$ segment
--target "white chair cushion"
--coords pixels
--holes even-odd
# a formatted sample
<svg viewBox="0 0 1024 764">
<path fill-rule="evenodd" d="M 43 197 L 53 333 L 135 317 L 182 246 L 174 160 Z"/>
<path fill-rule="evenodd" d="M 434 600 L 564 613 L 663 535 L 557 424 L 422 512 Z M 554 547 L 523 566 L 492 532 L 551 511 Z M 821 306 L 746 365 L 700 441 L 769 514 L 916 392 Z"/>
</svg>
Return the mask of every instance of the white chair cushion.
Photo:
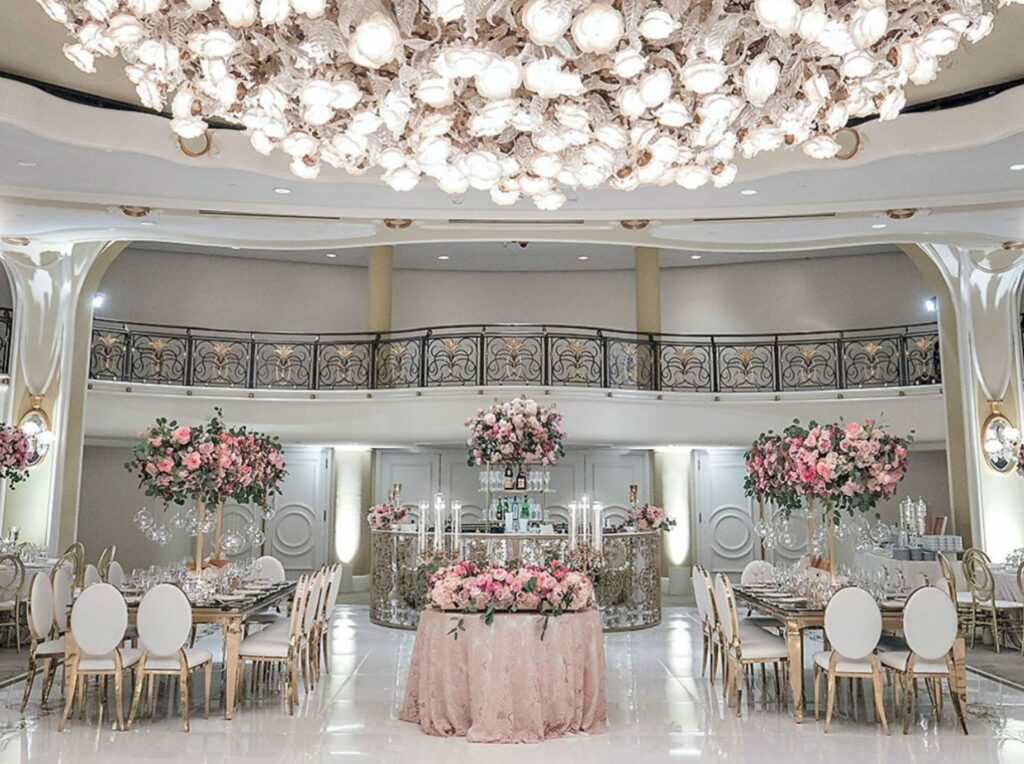
<svg viewBox="0 0 1024 764">
<path fill-rule="evenodd" d="M 948 668 L 945 660 L 925 660 L 919 658 L 915 658 L 913 670 L 915 675 L 920 674 L 939 674 L 944 675 L 948 673 Z M 910 651 L 891 651 L 879 655 L 880 661 L 883 666 L 902 672 L 906 671 L 907 662 L 910 655 Z"/>
<path fill-rule="evenodd" d="M 94 671 L 113 671 L 115 668 L 113 653 L 103 656 L 96 656 L 82 655 L 78 665 L 79 670 L 87 672 Z M 123 669 L 137 664 L 141 656 L 141 650 L 134 648 L 124 648 L 120 650 Z"/>
<path fill-rule="evenodd" d="M 743 621 L 739 621 L 739 638 L 741 643 L 744 644 L 749 640 L 756 640 L 765 637 L 774 637 L 758 624 L 754 624 Z"/>
<path fill-rule="evenodd" d="M 0 611 L 7 611 L 12 610 L 16 607 L 16 602 L 12 600 L 7 600 L 3 601 L 0 601 Z"/>
<path fill-rule="evenodd" d="M 65 642 L 63 636 L 56 639 L 46 641 L 37 645 L 35 652 L 35 656 L 49 656 L 58 655 L 63 656 L 65 649 Z"/>
<path fill-rule="evenodd" d="M 281 642 L 275 640 L 247 638 L 240 644 L 240 656 L 247 657 L 286 658 L 288 653 L 288 645 L 287 641 Z"/>
<path fill-rule="evenodd" d="M 146 661 L 144 669 L 158 671 L 171 671 L 179 669 L 180 663 L 177 655 L 165 656 L 158 656 L 148 655 Z M 212 653 L 204 649 L 185 648 L 185 655 L 188 668 L 194 668 L 212 660 Z"/>
<path fill-rule="evenodd" d="M 957 604 L 969 605 L 973 603 L 972 596 L 970 592 L 957 592 Z"/>
<path fill-rule="evenodd" d="M 270 637 L 283 639 L 287 641 L 290 634 L 290 624 L 288 619 L 284 619 L 276 622 L 252 634 L 249 638 L 266 638 Z"/>
<path fill-rule="evenodd" d="M 766 616 L 751 616 L 739 620 L 739 626 L 742 631 L 745 624 L 760 628 L 777 628 L 783 625 L 781 622 L 774 618 Z"/>
<path fill-rule="evenodd" d="M 871 675 L 872 670 L 869 656 L 858 660 L 851 660 L 838 656 L 836 664 L 836 672 L 841 673 L 860 674 Z M 816 665 L 825 670 L 829 668 L 832 651 L 822 651 L 815 654 L 813 660 Z"/>
<path fill-rule="evenodd" d="M 788 657 L 787 645 L 783 639 L 762 632 L 764 638 L 748 639 L 743 639 L 741 643 L 741 655 L 744 660 L 775 660 Z"/>
</svg>

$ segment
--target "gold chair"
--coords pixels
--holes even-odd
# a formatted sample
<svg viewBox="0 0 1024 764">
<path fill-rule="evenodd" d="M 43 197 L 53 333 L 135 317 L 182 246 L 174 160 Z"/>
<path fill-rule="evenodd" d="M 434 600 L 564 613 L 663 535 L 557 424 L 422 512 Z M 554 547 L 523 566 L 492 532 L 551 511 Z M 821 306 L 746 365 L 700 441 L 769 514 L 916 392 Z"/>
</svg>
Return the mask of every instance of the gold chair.
<svg viewBox="0 0 1024 764">
<path fill-rule="evenodd" d="M 973 608 L 973 599 L 970 591 L 958 591 L 957 578 L 952 564 L 944 554 L 940 552 L 935 556 L 946 584 L 947 590 L 951 600 L 956 604 L 959 621 L 962 626 L 969 621 Z"/>
<path fill-rule="evenodd" d="M 17 651 L 21 653 L 21 608 L 22 592 L 25 579 L 25 568 L 20 558 L 15 554 L 2 554 L 0 558 L 0 614 L 10 614 L 12 620 L 0 622 L 0 627 L 14 630 Z"/>
<path fill-rule="evenodd" d="M 995 581 L 985 557 L 981 555 L 973 555 L 964 562 L 964 574 L 971 592 L 973 612 L 969 622 L 971 637 L 971 646 L 974 647 L 978 626 L 991 629 L 997 654 L 1001 651 L 1002 629 L 1011 628 L 1021 624 L 1010 614 L 1024 615 L 1024 603 L 1006 600 L 996 600 L 995 595 Z"/>
<path fill-rule="evenodd" d="M 96 566 L 102 581 L 106 581 L 108 576 L 109 567 L 115 556 L 116 552 L 116 545 L 112 545 L 102 550 Z"/>
</svg>

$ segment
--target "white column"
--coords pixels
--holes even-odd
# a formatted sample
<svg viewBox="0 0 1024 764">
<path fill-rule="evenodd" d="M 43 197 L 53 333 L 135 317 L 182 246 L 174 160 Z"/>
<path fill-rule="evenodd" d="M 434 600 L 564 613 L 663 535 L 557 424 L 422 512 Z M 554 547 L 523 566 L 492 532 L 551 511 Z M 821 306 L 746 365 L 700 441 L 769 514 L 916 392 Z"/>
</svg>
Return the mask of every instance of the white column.
<svg viewBox="0 0 1024 764">
<path fill-rule="evenodd" d="M 83 419 L 92 313 L 91 296 L 104 271 L 125 245 L 106 242 L 54 245 L 31 242 L 25 246 L 3 245 L 0 255 L 10 277 L 14 299 L 13 331 L 10 378 L 10 420 L 15 424 L 30 409 L 33 396 L 42 397 L 42 408 L 51 420 L 55 441 L 44 461 L 34 469 L 30 479 L 13 491 L 8 489 L 4 509 L 3 527 L 16 525 L 22 529 L 21 539 L 38 543 L 55 552 L 75 539 L 83 439 Z"/>
<path fill-rule="evenodd" d="M 921 245 L 921 249 L 940 268 L 949 290 L 950 304 L 956 315 L 956 352 L 959 363 L 964 445 L 967 464 L 967 494 L 971 510 L 971 533 L 974 544 L 986 550 L 993 559 L 1001 559 L 1024 541 L 1024 480 L 1013 471 L 1003 474 L 989 467 L 982 443 L 981 426 L 990 412 L 992 403 L 1001 403 L 1005 415 L 1019 428 L 1024 412 L 1024 388 L 1022 382 L 1020 319 L 1021 284 L 1024 279 L 1024 255 L 999 249 L 981 250 L 945 245 Z"/>
</svg>

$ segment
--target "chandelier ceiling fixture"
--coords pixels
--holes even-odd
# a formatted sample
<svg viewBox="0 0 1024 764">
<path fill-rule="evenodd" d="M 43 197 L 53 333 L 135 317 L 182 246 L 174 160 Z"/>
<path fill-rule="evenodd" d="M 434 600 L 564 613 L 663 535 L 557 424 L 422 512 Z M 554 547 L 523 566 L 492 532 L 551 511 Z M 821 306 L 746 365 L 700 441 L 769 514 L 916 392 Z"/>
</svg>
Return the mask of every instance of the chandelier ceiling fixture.
<svg viewBox="0 0 1024 764">
<path fill-rule="evenodd" d="M 377 167 L 391 188 L 408 192 L 428 177 L 449 195 L 479 188 L 503 206 L 528 196 L 542 211 L 560 208 L 566 188 L 633 190 L 642 184 L 727 187 L 737 174 L 736 159 L 798 144 L 810 158 L 831 159 L 841 148 L 833 136 L 852 118 L 878 114 L 882 120 L 894 119 L 905 105 L 905 85 L 929 83 L 962 40 L 976 42 L 991 32 L 994 10 L 1022 0 L 387 0 L 37 0 L 49 16 L 66 27 L 73 38 L 63 52 L 81 70 L 93 73 L 96 57 L 121 55 L 143 105 L 159 111 L 170 105 L 172 130 L 186 140 L 203 134 L 211 117 L 243 126 L 258 153 L 285 152 L 297 177 L 314 180 L 326 164 L 356 176 Z"/>
</svg>

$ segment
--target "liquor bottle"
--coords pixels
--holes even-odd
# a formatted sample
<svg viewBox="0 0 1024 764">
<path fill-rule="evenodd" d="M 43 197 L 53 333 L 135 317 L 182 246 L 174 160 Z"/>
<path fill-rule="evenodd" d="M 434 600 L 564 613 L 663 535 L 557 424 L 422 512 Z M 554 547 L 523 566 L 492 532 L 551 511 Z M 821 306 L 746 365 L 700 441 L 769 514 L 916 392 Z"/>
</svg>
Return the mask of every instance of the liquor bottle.
<svg viewBox="0 0 1024 764">
<path fill-rule="evenodd" d="M 515 489 L 518 491 L 525 491 L 527 487 L 526 476 L 523 470 L 522 466 L 520 466 L 519 469 L 515 484 Z"/>
<path fill-rule="evenodd" d="M 510 507 L 511 507 L 511 516 L 517 520 L 520 519 L 520 508 L 518 498 L 513 496 Z"/>
<path fill-rule="evenodd" d="M 492 514 L 498 525 L 504 525 L 504 513 L 500 502 L 498 499 L 494 499 L 492 503 L 493 509 Z"/>
<path fill-rule="evenodd" d="M 524 500 L 522 505 L 520 514 L 523 531 L 525 532 L 529 529 L 529 525 L 531 518 L 528 498 L 524 496 Z"/>
<path fill-rule="evenodd" d="M 513 472 L 511 464 L 506 466 L 504 477 L 504 490 L 512 490 L 515 484 Z"/>
<path fill-rule="evenodd" d="M 529 521 L 534 521 L 534 514 L 533 505 L 530 504 L 528 496 L 524 495 L 522 507 L 526 517 Z"/>
</svg>

